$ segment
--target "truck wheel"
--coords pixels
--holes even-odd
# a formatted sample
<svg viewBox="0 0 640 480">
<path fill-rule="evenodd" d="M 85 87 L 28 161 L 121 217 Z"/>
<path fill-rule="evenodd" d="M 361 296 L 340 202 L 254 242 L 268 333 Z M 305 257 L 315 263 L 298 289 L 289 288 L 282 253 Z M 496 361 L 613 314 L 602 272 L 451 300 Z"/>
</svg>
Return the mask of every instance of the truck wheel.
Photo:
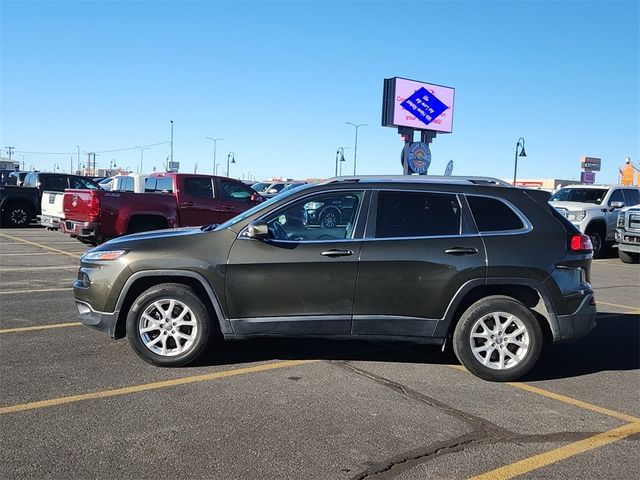
<svg viewBox="0 0 640 480">
<path fill-rule="evenodd" d="M 5 211 L 2 217 L 2 221 L 3 225 L 16 228 L 21 227 L 27 227 L 30 223 L 32 217 L 33 219 L 33 212 L 32 208 L 26 205 L 17 204 L 15 205 L 10 205 L 5 208 Z"/>
<path fill-rule="evenodd" d="M 604 250 L 604 245 L 601 233 L 595 230 L 588 230 L 586 234 L 590 237 L 593 248 L 593 258 L 600 258 Z"/>
<path fill-rule="evenodd" d="M 208 311 L 192 289 L 182 284 L 167 283 L 154 286 L 146 290 L 135 300 L 128 313 L 126 324 L 127 337 L 134 351 L 145 361 L 158 366 L 177 367 L 186 365 L 196 360 L 205 350 L 212 336 L 213 329 Z"/>
<path fill-rule="evenodd" d="M 518 301 L 510 297 L 502 296 L 490 296 L 479 300 L 473 304 L 464 312 L 454 331 L 453 338 L 453 345 L 455 353 L 460 362 L 472 373 L 481 378 L 491 381 L 513 381 L 527 373 L 537 362 L 542 348 L 543 338 L 539 323 L 531 311 Z"/>
<path fill-rule="evenodd" d="M 623 251 L 618 248 L 618 255 L 620 259 L 623 263 L 631 264 L 635 264 L 640 263 L 640 253 L 634 252 L 627 252 Z"/>
</svg>

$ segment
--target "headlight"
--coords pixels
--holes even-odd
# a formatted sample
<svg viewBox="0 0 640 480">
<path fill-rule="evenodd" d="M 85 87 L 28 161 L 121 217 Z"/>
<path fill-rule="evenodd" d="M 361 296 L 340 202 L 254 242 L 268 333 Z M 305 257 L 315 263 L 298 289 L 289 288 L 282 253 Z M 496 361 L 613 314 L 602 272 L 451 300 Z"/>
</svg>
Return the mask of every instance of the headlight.
<svg viewBox="0 0 640 480">
<path fill-rule="evenodd" d="M 624 227 L 625 217 L 625 213 L 621 212 L 618 216 L 617 225 L 619 227 Z"/>
<path fill-rule="evenodd" d="M 103 251 L 89 252 L 80 259 L 86 261 L 106 261 L 117 260 L 123 256 L 128 252 L 125 250 L 107 250 Z"/>
<path fill-rule="evenodd" d="M 586 211 L 584 210 L 580 210 L 576 211 L 568 211 L 566 215 L 566 218 L 570 221 L 574 222 L 578 222 L 582 221 L 585 217 L 586 215 Z"/>
</svg>

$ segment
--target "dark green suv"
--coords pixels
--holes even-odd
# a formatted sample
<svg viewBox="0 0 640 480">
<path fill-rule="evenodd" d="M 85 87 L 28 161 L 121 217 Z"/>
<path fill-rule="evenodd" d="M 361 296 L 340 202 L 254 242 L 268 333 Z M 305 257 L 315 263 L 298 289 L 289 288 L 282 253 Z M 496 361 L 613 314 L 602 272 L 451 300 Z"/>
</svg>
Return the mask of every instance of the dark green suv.
<svg viewBox="0 0 640 480">
<path fill-rule="evenodd" d="M 595 327 L 596 306 L 589 279 L 592 251 L 590 240 L 547 203 L 548 193 L 514 188 L 494 179 L 467 177 L 344 177 L 293 189 L 220 225 L 142 233 L 111 240 L 83 256 L 73 292 L 81 321 L 119 338 L 127 336 L 138 356 L 155 365 L 182 366 L 194 361 L 215 338 L 240 339 L 256 336 L 285 336 L 408 340 L 443 346 L 449 338 L 460 361 L 473 373 L 487 380 L 515 380 L 535 365 L 544 340 L 555 342 L 577 338 Z M 341 210 L 341 222 L 309 222 L 309 213 L 337 202 L 351 206 Z"/>
</svg>

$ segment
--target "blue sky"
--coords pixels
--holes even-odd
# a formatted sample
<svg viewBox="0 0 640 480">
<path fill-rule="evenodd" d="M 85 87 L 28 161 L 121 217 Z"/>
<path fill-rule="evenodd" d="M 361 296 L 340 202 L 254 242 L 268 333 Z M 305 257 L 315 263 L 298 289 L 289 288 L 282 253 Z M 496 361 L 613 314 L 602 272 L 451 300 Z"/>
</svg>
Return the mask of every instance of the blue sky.
<svg viewBox="0 0 640 480">
<path fill-rule="evenodd" d="M 333 176 L 337 146 L 348 147 L 343 172 L 353 172 L 354 128 L 344 122 L 367 123 L 358 134 L 358 174 L 400 174 L 400 139 L 395 129 L 380 126 L 383 78 L 398 76 L 455 87 L 454 133 L 438 135 L 432 145 L 431 174 L 442 174 L 449 159 L 455 161 L 454 174 L 512 177 L 516 139 L 525 137 L 527 156 L 518 161 L 518 178 L 579 178 L 580 156 L 602 157 L 603 171 L 596 175 L 598 182 L 616 182 L 618 167 L 627 155 L 640 164 L 640 42 L 638 1 L 543 1 L 407 2 L 398 1 L 128 2 L 13 2 L 1 0 L 0 147 L 15 146 L 16 158 L 44 170 L 57 163 L 68 171 L 71 152 L 112 150 L 169 141 L 170 120 L 174 121 L 174 157 L 184 171 L 213 172 L 213 144 L 204 137 L 223 137 L 217 147 L 217 162 L 224 174 L 228 152 L 233 151 L 237 162 L 231 169 L 231 176 L 315 178 Z M 141 156 L 138 149 L 99 154 L 99 167 L 113 162 L 136 170 Z M 165 143 L 145 151 L 144 170 L 161 169 L 170 149 Z M 69 152 L 63 155 L 42 155 L 23 152 Z"/>
</svg>

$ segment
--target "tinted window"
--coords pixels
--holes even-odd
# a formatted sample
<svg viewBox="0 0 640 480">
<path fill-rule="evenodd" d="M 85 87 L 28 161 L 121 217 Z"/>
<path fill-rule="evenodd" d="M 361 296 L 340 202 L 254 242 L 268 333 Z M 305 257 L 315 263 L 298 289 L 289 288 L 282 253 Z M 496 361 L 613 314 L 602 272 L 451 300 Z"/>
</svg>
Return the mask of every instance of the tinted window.
<svg viewBox="0 0 640 480">
<path fill-rule="evenodd" d="M 493 198 L 474 196 L 466 196 L 479 231 L 482 232 L 517 230 L 524 228 L 524 224 L 521 220 L 511 208 L 501 201 Z"/>
<path fill-rule="evenodd" d="M 131 177 L 122 177 L 120 178 L 119 179 L 119 186 L 118 190 L 125 192 L 133 192 L 134 190 L 134 179 Z"/>
<path fill-rule="evenodd" d="M 606 189 L 590 188 L 563 188 L 554 194 L 549 201 L 567 201 L 583 203 L 591 203 L 600 205 L 608 191 Z"/>
<path fill-rule="evenodd" d="M 639 190 L 631 189 L 625 189 L 624 188 L 623 193 L 626 199 L 625 203 L 628 206 L 636 205 L 640 204 L 640 192 Z"/>
<path fill-rule="evenodd" d="M 44 176 L 42 179 L 42 186 L 43 190 L 48 190 L 52 191 L 63 192 L 67 188 L 69 188 L 68 180 L 67 177 L 59 176 Z"/>
<path fill-rule="evenodd" d="M 24 186 L 32 187 L 36 187 L 37 185 L 38 174 L 36 173 L 30 173 L 25 177 Z"/>
<path fill-rule="evenodd" d="M 319 194 L 307 197 L 271 214 L 266 218 L 272 238 L 277 240 L 310 241 L 335 240 L 351 238 L 354 230 L 357 213 L 362 202 L 363 192 L 346 191 L 337 193 Z"/>
<path fill-rule="evenodd" d="M 221 184 L 222 188 L 221 197 L 226 200 L 232 200 L 249 201 L 254 192 L 249 188 L 242 184 L 228 181 L 226 180 L 221 180 Z"/>
<path fill-rule="evenodd" d="M 456 195 L 424 192 L 399 192 L 381 191 L 378 195 L 375 238 L 412 237 L 455 235 L 460 233 L 460 208 Z"/>
<path fill-rule="evenodd" d="M 145 192 L 171 193 L 173 192 L 173 177 L 151 177 L 146 180 L 145 185 Z"/>
<path fill-rule="evenodd" d="M 75 189 L 81 189 L 98 190 L 99 186 L 95 182 L 88 178 L 78 177 L 69 177 L 70 188 Z"/>
<path fill-rule="evenodd" d="M 201 198 L 209 198 L 209 199 L 214 197 L 213 193 L 212 180 L 209 178 L 204 178 L 193 177 L 185 179 L 185 185 L 186 193 L 193 196 Z"/>
<path fill-rule="evenodd" d="M 610 207 L 613 202 L 624 202 L 624 197 L 622 191 L 623 190 L 614 190 L 611 195 L 608 202 L 608 207 L 609 205 Z"/>
</svg>

